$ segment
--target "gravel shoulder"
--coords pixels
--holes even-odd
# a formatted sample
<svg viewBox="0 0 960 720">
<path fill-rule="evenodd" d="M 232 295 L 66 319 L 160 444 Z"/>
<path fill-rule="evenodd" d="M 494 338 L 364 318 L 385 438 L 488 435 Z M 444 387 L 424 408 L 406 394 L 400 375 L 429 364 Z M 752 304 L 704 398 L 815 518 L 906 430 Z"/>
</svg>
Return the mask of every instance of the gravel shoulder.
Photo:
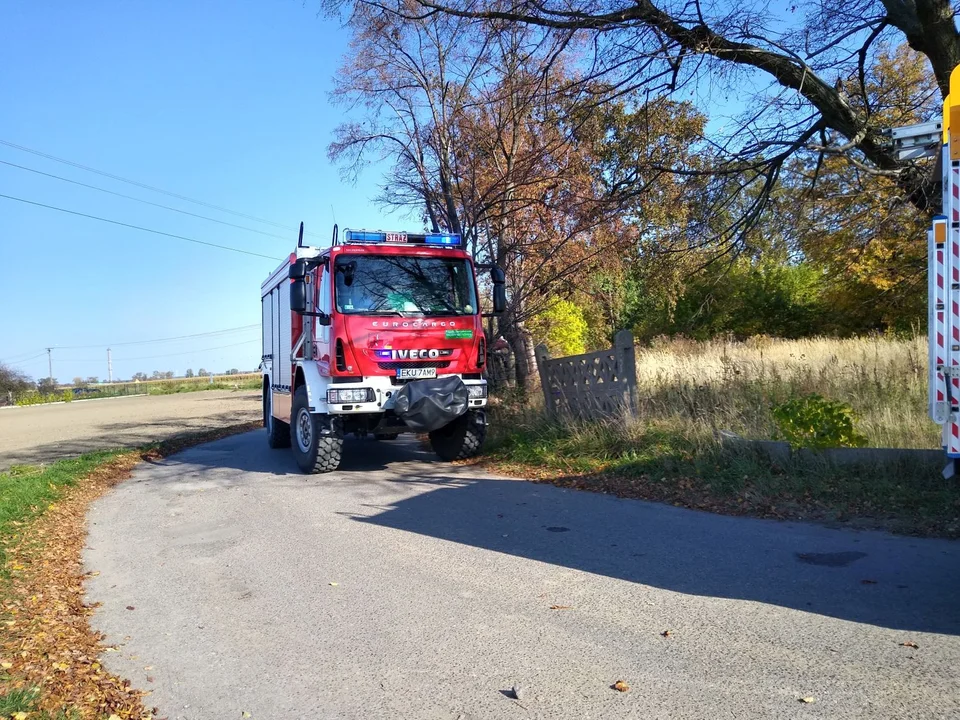
<svg viewBox="0 0 960 720">
<path fill-rule="evenodd" d="M 13 408 L 0 410 L 0 472 L 15 464 L 39 464 L 75 456 L 92 450 L 135 446 L 169 438 L 183 432 L 224 426 L 258 419 L 261 414 L 260 393 L 247 391 L 202 391 L 171 395 L 135 396 Z"/>
<path fill-rule="evenodd" d="M 289 451 L 269 451 L 261 431 L 217 441 L 136 469 L 131 479 L 93 505 L 86 556 L 88 602 L 102 602 L 91 621 L 117 649 L 102 656 L 107 667 L 147 691 L 163 717 L 197 720 L 229 717 L 366 719 L 595 718 L 936 718 L 960 716 L 956 669 L 960 664 L 960 546 L 955 542 L 723 516 L 498 477 L 479 469 L 439 464 L 413 441 L 347 443 L 343 470 L 324 476 L 299 475 Z M 507 696 L 514 684 L 524 688 L 519 702 Z M 631 685 L 625 694 L 610 688 L 617 679 Z"/>
</svg>

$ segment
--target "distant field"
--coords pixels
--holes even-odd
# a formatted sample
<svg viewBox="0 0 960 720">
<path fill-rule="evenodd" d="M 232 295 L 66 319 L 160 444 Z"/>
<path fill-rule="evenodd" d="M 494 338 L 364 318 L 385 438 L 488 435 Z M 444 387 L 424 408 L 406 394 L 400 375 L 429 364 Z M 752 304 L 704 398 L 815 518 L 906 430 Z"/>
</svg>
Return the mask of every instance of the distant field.
<svg viewBox="0 0 960 720">
<path fill-rule="evenodd" d="M 58 386 L 55 392 L 47 395 L 42 395 L 34 389 L 12 395 L 13 403 L 20 406 L 43 404 L 55 402 L 68 402 L 79 399 L 105 398 L 144 394 L 159 395 L 198 391 L 254 389 L 259 388 L 262 376 L 258 373 L 231 374 L 188 378 L 175 378 L 125 382 L 101 383 L 77 386 L 69 385 Z M 0 397 L 0 407 L 9 404 L 10 397 Z"/>
<path fill-rule="evenodd" d="M 123 397 L 5 409 L 0 410 L 0 472 L 13 465 L 44 463 L 96 450 L 136 446 L 169 438 L 185 432 L 222 427 L 260 419 L 262 410 L 260 393 L 247 390 L 221 391 L 154 396 Z"/>
</svg>

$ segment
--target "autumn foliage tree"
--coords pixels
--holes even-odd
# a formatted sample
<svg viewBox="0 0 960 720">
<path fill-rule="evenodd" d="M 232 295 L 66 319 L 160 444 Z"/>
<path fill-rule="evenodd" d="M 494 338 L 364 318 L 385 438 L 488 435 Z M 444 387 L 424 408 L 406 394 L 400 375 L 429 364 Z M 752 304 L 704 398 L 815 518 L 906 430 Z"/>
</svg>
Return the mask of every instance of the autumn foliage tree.
<svg viewBox="0 0 960 720">
<path fill-rule="evenodd" d="M 673 141 L 674 127 L 663 122 L 665 115 L 696 134 L 699 121 L 691 107 L 669 103 L 630 113 L 613 96 L 616 88 L 584 78 L 576 69 L 577 40 L 527 28 L 437 15 L 414 22 L 404 21 L 396 14 L 361 3 L 350 21 L 355 33 L 351 50 L 338 75 L 335 99 L 361 110 L 360 117 L 342 124 L 330 149 L 331 158 L 341 163 L 349 180 L 370 161 L 392 161 L 380 198 L 384 206 L 407 210 L 431 228 L 461 232 L 478 259 L 504 267 L 508 282 L 508 311 L 498 319 L 497 333 L 506 337 L 516 352 L 518 377 L 522 383 L 533 371 L 533 341 L 525 322 L 550 307 L 557 296 L 569 295 L 609 259 L 635 255 L 645 233 L 643 223 L 655 206 L 667 207 L 686 183 L 651 166 L 649 174 L 638 172 L 629 153 L 663 156 L 664 165 L 683 162 L 674 150 L 687 147 L 684 138 Z M 657 142 L 635 141 L 618 156 L 610 152 L 610 140 L 629 123 Z"/>
<path fill-rule="evenodd" d="M 739 239 L 756 223 L 786 164 L 801 152 L 815 148 L 818 153 L 844 155 L 871 170 L 891 177 L 909 202 L 929 215 L 939 207 L 938 179 L 929 169 L 898 160 L 872 104 L 869 71 L 886 45 L 907 45 L 922 57 L 940 99 L 949 93 L 949 75 L 960 62 L 960 39 L 951 0 L 824 0 L 798 5 L 621 0 L 417 0 L 397 5 L 375 0 L 363 0 L 410 18 L 430 17 L 439 12 L 461 18 L 479 18 L 534 27 L 561 34 L 584 32 L 592 40 L 587 61 L 592 73 L 628 89 L 640 89 L 652 97 L 698 96 L 713 107 L 736 96 L 743 108 L 711 137 L 722 161 L 712 168 L 714 179 L 729 190 L 748 192 L 755 199 L 731 226 L 729 236 Z"/>
</svg>

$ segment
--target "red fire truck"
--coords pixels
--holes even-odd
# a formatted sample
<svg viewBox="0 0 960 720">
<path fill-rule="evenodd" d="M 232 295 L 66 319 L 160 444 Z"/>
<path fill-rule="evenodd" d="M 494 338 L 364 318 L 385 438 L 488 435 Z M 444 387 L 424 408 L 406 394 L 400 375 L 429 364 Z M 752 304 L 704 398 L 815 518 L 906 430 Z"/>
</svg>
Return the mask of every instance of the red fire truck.
<svg viewBox="0 0 960 720">
<path fill-rule="evenodd" d="M 478 453 L 486 435 L 487 384 L 484 373 L 486 350 L 475 265 L 456 234 L 344 230 L 342 241 L 335 225 L 332 244 L 328 249 L 303 246 L 303 224 L 296 251 L 262 283 L 263 375 L 263 418 L 270 447 L 291 447 L 301 470 L 310 473 L 333 471 L 340 465 L 344 436 L 350 433 L 391 440 L 403 432 L 428 433 L 433 450 L 444 460 L 463 459 Z M 500 268 L 487 266 L 491 273 L 494 314 L 505 308 L 504 273 Z"/>
</svg>

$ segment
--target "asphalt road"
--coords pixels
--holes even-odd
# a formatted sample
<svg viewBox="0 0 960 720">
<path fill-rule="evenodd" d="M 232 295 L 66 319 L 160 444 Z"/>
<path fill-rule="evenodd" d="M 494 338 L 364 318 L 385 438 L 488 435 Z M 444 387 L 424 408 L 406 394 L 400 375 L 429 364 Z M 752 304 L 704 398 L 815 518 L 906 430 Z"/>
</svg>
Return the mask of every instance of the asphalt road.
<svg viewBox="0 0 960 720">
<path fill-rule="evenodd" d="M 255 391 L 203 391 L 187 393 L 153 396 L 133 396 L 23 407 L 13 407 L 0 410 L 0 472 L 15 464 L 37 464 L 75 456 L 93 450 L 138 445 L 167 438 L 185 431 L 210 428 L 255 420 L 261 417 L 260 393 Z"/>
<path fill-rule="evenodd" d="M 288 451 L 269 451 L 260 431 L 201 446 L 140 470 L 92 508 L 87 556 L 89 601 L 102 603 L 92 620 L 118 648 L 104 655 L 107 666 L 153 694 L 146 701 L 170 719 L 277 718 L 428 719 L 547 718 L 960 718 L 960 544 L 721 516 L 495 477 L 434 462 L 412 442 L 358 441 L 349 445 L 343 471 L 327 476 L 300 476 Z M 609 687 L 619 679 L 632 688 L 622 694 Z M 507 696 L 514 684 L 521 687 L 520 702 Z"/>
</svg>

